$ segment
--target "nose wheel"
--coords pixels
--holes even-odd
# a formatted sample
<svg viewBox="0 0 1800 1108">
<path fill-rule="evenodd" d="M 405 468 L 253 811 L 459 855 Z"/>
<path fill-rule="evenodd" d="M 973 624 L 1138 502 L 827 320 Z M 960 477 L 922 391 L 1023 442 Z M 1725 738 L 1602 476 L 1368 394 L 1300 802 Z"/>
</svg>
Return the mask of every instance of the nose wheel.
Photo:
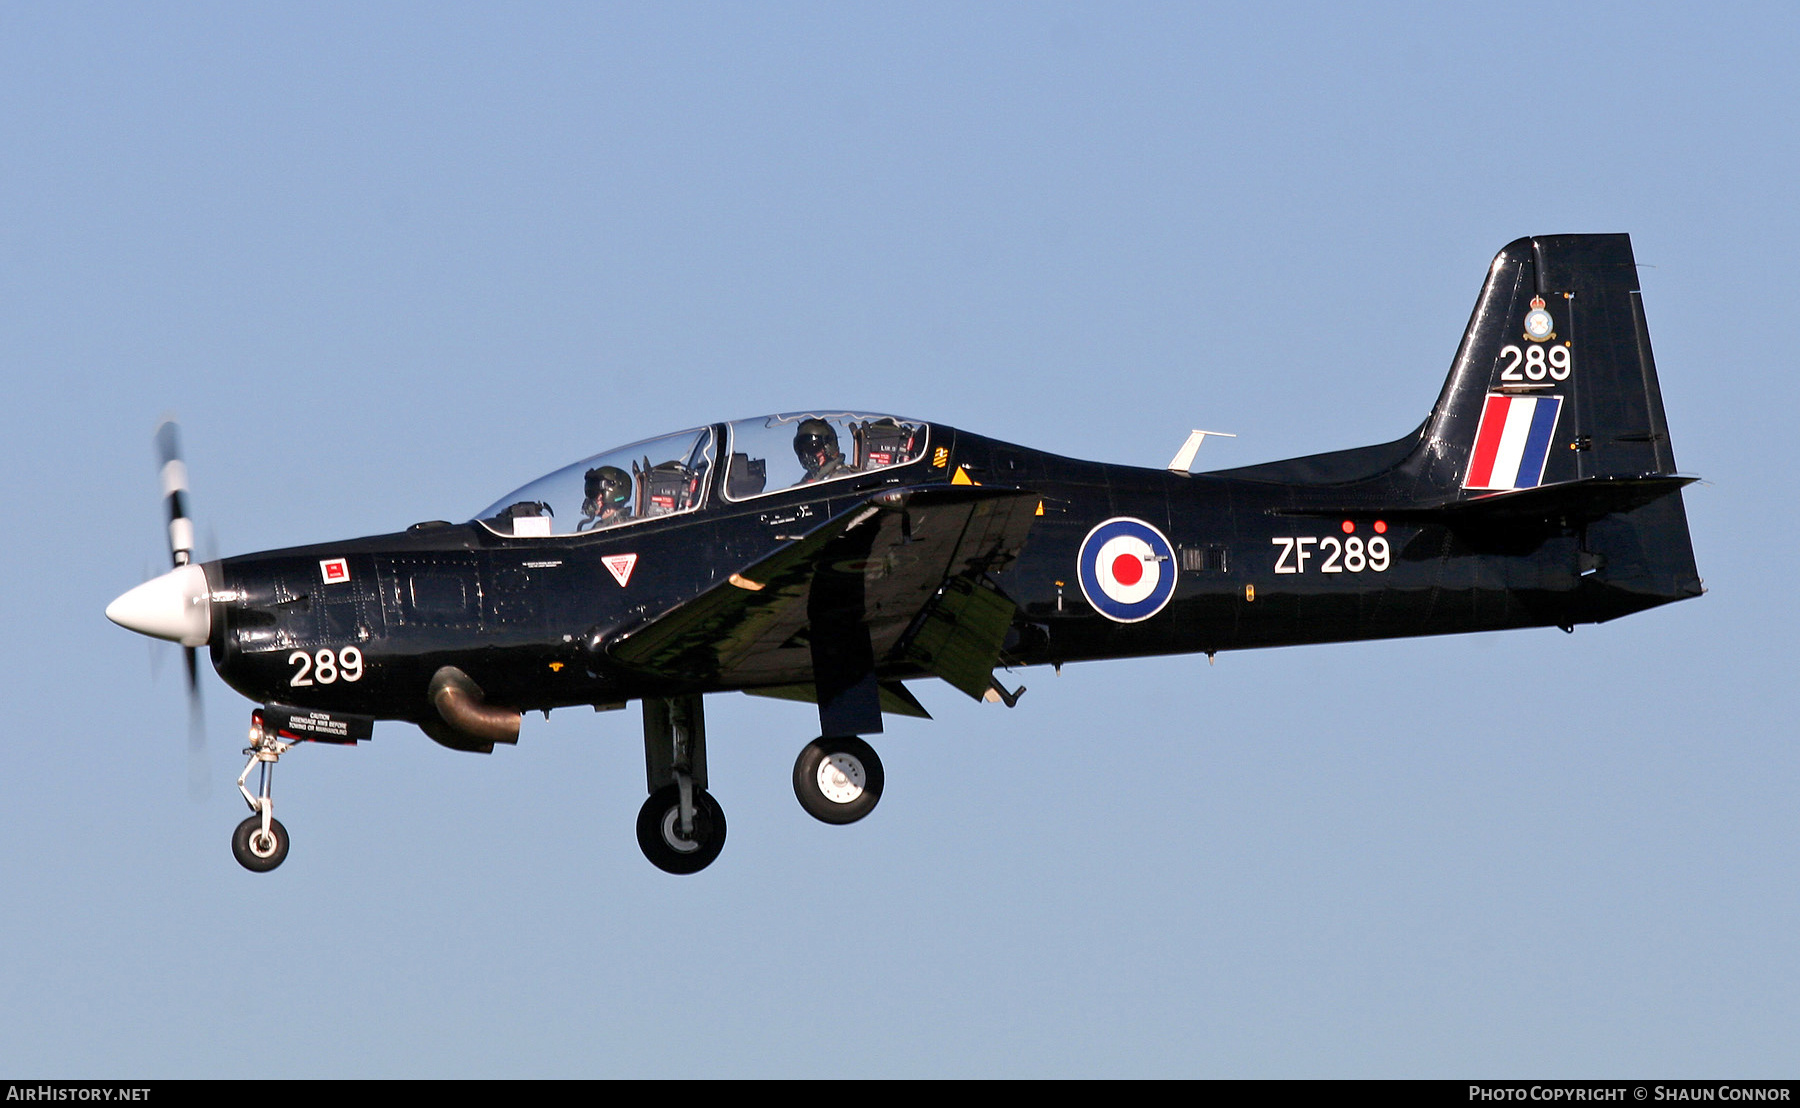
<svg viewBox="0 0 1800 1108">
<path fill-rule="evenodd" d="M 714 799 L 702 789 L 688 786 L 692 806 L 688 819 L 683 820 L 682 783 L 667 785 L 651 795 L 640 810 L 636 826 L 640 847 L 648 860 L 659 869 L 672 874 L 691 874 L 704 869 L 719 856 L 726 838 L 726 823 L 722 810 Z"/>
<path fill-rule="evenodd" d="M 878 756 L 869 744 L 856 737 L 821 738 L 803 748 L 795 763 L 793 782 L 796 796 L 803 809 L 815 818 L 830 824 L 846 824 L 858 821 L 868 815 L 878 803 L 884 783 L 883 769 Z"/>
<path fill-rule="evenodd" d="M 289 848 L 289 836 L 284 826 L 271 816 L 265 829 L 262 815 L 252 815 L 239 824 L 232 837 L 232 848 L 235 858 L 245 868 L 254 872 L 266 872 L 279 866 L 286 858 Z"/>
</svg>

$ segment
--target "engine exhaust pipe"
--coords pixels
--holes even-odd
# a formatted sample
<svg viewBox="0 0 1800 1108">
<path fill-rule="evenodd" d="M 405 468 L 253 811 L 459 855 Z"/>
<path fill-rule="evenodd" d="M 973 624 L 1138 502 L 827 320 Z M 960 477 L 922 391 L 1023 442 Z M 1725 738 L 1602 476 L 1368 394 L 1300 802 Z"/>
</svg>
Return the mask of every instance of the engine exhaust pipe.
<svg viewBox="0 0 1800 1108">
<path fill-rule="evenodd" d="M 468 740 L 467 745 L 459 745 L 459 749 L 491 749 L 494 742 L 516 744 L 523 716 L 520 711 L 486 704 L 481 688 L 459 668 L 444 665 L 433 675 L 428 688 L 429 697 L 440 718 L 462 738 Z"/>
</svg>

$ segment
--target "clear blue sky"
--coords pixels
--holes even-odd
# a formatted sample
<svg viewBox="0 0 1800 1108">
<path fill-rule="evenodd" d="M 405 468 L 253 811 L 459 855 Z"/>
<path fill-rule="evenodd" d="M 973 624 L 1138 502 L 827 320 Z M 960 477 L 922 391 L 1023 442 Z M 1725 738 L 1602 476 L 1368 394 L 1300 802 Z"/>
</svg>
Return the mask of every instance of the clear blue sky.
<svg viewBox="0 0 1800 1108">
<path fill-rule="evenodd" d="M 1794 441 L 1800 18 L 1792 5 L 546 5 L 66 5 L 0 8 L 0 444 L 8 493 L 0 595 L 0 1072 L 63 1076 L 1790 1075 L 1800 1054 L 1800 766 L 1795 743 Z M 789 767 L 816 720 L 807 706 L 723 696 L 708 702 L 713 787 L 731 822 L 722 860 L 692 879 L 652 870 L 631 833 L 643 786 L 637 713 L 557 712 L 491 758 L 452 753 L 393 723 L 359 749 L 305 748 L 282 761 L 276 794 L 294 853 L 275 875 L 248 875 L 229 854 L 247 704 L 207 674 L 210 797 L 190 800 L 179 662 L 102 619 L 104 604 L 164 561 L 149 432 L 164 409 L 182 417 L 199 523 L 224 555 L 466 516 L 534 476 L 616 444 L 700 423 L 821 404 L 901 412 L 1069 454 L 1160 466 L 1194 426 L 1239 433 L 1202 448 L 1214 468 L 1390 439 L 1416 425 L 1435 397 L 1490 257 L 1519 234 L 1631 232 L 1679 463 L 1711 481 L 1686 495 L 1707 597 L 1597 628 L 1098 664 L 1019 674 L 1031 691 L 1013 711 L 921 684 L 936 722 L 896 721 L 880 741 L 889 783 L 879 812 L 849 829 L 816 824 L 793 802 Z"/>
</svg>

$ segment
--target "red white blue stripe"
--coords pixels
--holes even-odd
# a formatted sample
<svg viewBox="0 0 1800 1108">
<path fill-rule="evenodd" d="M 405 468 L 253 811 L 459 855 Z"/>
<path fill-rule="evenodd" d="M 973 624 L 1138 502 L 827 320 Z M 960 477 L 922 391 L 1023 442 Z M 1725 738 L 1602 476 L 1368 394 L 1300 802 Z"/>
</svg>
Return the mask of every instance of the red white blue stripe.
<svg viewBox="0 0 1800 1108">
<path fill-rule="evenodd" d="M 1490 394 L 1486 398 L 1472 456 L 1463 488 L 1505 490 L 1537 487 L 1541 482 L 1562 400 L 1555 396 L 1514 396 Z"/>
</svg>

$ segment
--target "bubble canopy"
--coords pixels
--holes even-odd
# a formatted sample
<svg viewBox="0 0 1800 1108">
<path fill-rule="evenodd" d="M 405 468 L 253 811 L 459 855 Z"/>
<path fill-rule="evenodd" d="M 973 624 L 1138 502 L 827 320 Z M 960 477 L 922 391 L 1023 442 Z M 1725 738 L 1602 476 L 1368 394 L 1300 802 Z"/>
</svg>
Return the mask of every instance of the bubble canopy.
<svg viewBox="0 0 1800 1108">
<path fill-rule="evenodd" d="M 523 486 L 478 514 L 477 519 L 496 532 L 520 537 L 581 533 L 690 510 L 699 504 L 713 459 L 714 428 L 707 427 L 641 441 L 586 458 Z"/>
<path fill-rule="evenodd" d="M 740 501 L 808 484 L 840 480 L 914 462 L 926 451 L 928 425 L 887 415 L 837 411 L 812 411 L 788 413 L 738 421 L 729 425 L 731 446 L 723 489 L 725 500 Z"/>
<path fill-rule="evenodd" d="M 927 449 L 928 424 L 887 415 L 821 410 L 765 416 L 648 439 L 586 458 L 527 484 L 495 502 L 475 518 L 496 533 L 519 537 L 579 534 L 695 510 L 706 498 L 721 432 L 730 444 L 720 493 L 726 501 L 742 501 L 809 484 L 838 481 L 917 461 Z"/>
</svg>

